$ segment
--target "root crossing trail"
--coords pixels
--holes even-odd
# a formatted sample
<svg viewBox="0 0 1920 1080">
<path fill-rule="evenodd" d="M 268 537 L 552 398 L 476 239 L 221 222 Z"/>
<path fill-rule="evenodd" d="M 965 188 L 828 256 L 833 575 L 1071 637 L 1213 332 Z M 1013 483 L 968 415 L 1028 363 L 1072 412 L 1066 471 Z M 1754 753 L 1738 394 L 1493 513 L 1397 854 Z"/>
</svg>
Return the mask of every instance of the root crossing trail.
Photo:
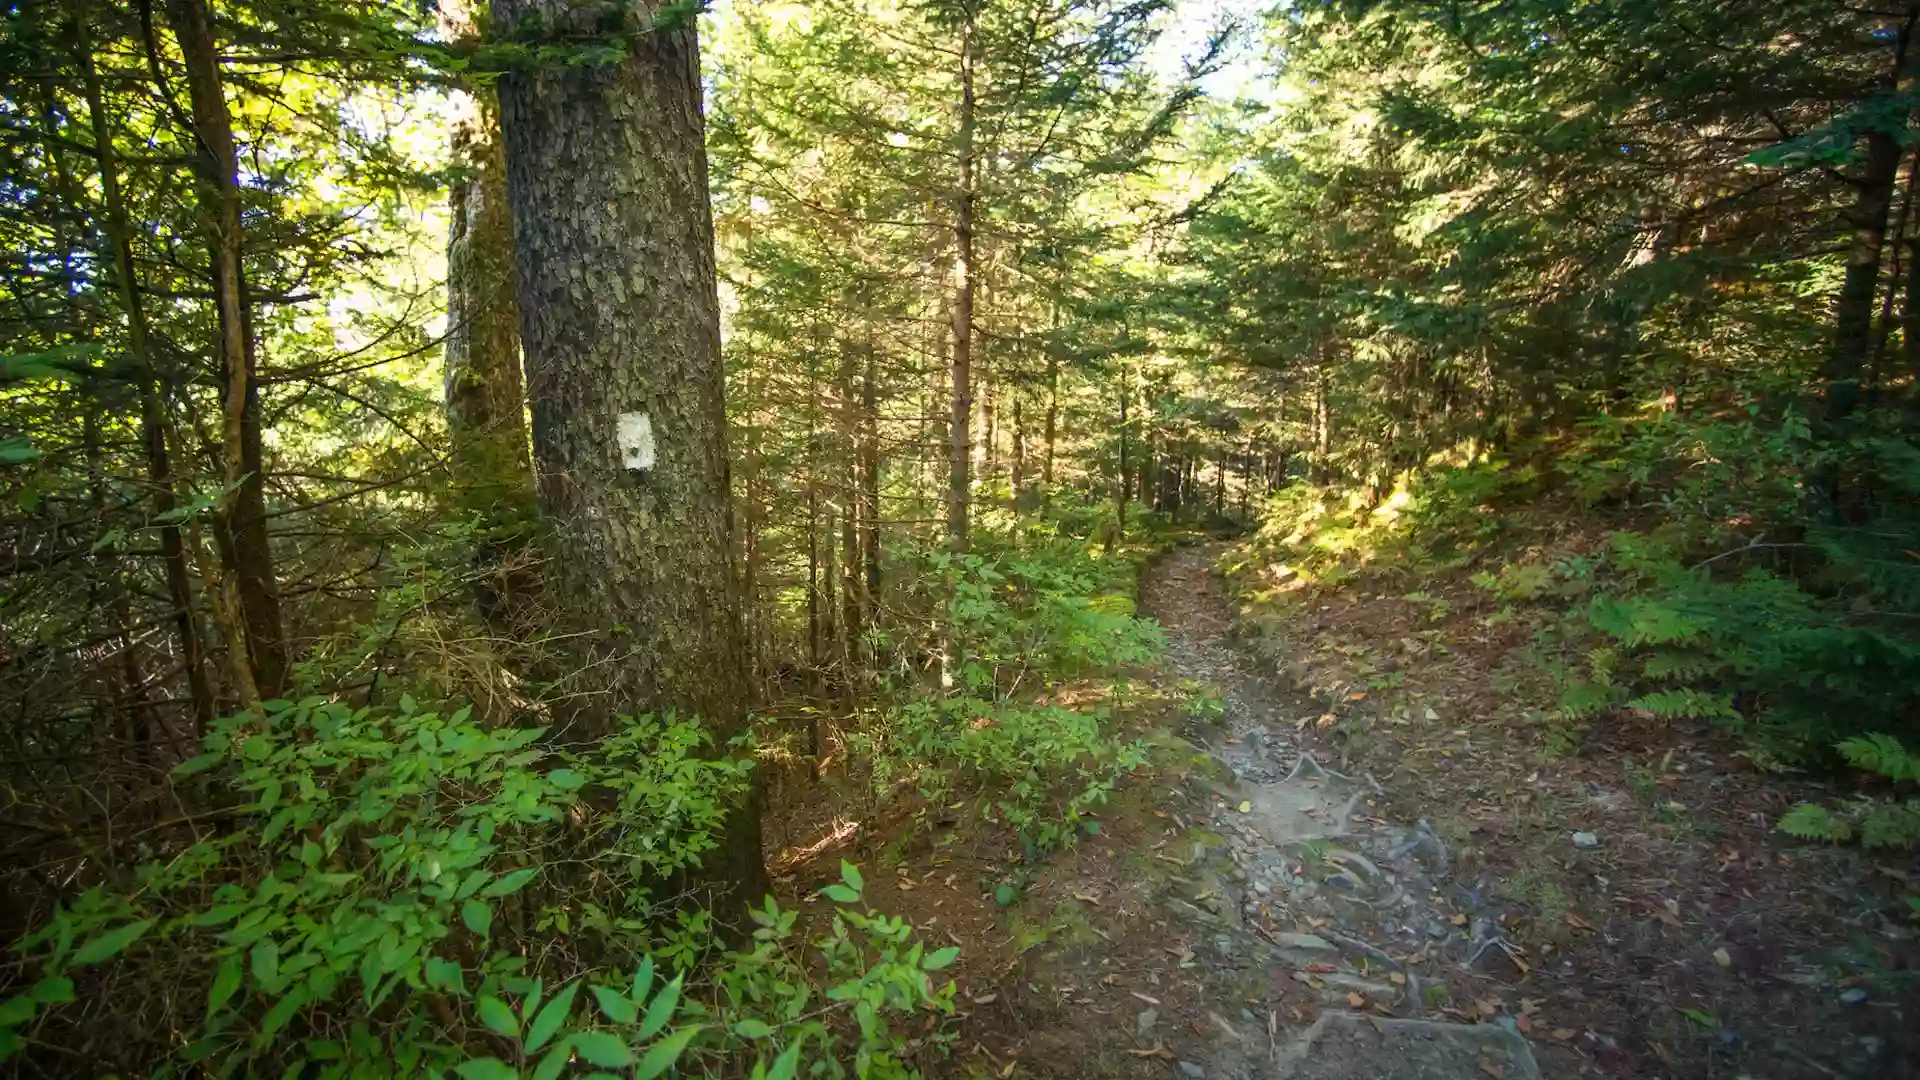
<svg viewBox="0 0 1920 1080">
<path fill-rule="evenodd" d="M 1182 735 L 1213 760 L 1185 795 L 1203 805 L 1204 822 L 1192 822 L 1194 857 L 1161 902 L 1209 943 L 1219 1008 L 1211 1011 L 1206 1045 L 1175 1064 L 1184 1078 L 1331 1080 L 1530 1080 L 1541 1076 L 1518 1018 L 1477 1012 L 1474 1003 L 1499 994 L 1491 962 L 1523 963 L 1496 923 L 1484 890 L 1452 879 L 1446 846 L 1423 821 L 1391 823 L 1373 813 L 1381 791 L 1369 777 L 1344 775 L 1324 765 L 1305 736 L 1324 709 L 1310 698 L 1274 689 L 1232 641 L 1233 614 L 1213 569 L 1223 547 L 1212 544 L 1181 547 L 1152 566 L 1143 587 L 1146 610 L 1167 629 L 1171 665 L 1201 704 Z M 1262 989 L 1268 1005 L 1264 1017 L 1245 1006 L 1250 986 Z"/>
</svg>

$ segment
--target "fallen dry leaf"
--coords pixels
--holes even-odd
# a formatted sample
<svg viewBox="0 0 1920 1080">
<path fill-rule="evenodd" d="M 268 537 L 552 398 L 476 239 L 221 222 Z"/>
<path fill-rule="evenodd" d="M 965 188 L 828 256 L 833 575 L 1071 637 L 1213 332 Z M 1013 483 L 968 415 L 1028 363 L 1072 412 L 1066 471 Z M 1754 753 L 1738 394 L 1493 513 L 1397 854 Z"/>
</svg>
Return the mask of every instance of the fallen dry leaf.
<svg viewBox="0 0 1920 1080">
<path fill-rule="evenodd" d="M 1161 1004 L 1160 1000 L 1145 994 L 1135 991 L 1128 991 L 1132 996 L 1151 1005 L 1157 1006 Z"/>
<path fill-rule="evenodd" d="M 1389 979 L 1390 983 L 1396 986 L 1405 986 L 1407 979 L 1403 973 L 1397 971 L 1389 974 Z"/>
<path fill-rule="evenodd" d="M 1532 1034 L 1532 1024 L 1528 1015 L 1524 1012 L 1516 1016 L 1515 1020 L 1516 1026 L 1522 1034 Z"/>
<path fill-rule="evenodd" d="M 1480 1070 L 1496 1080 L 1504 1080 L 1506 1069 L 1504 1065 L 1484 1058 L 1479 1061 Z"/>
<path fill-rule="evenodd" d="M 1717 965 L 1723 968 L 1731 968 L 1731 956 L 1726 948 L 1721 947 L 1715 949 L 1713 953 L 1713 958 Z"/>
<path fill-rule="evenodd" d="M 1550 1035 L 1555 1041 L 1564 1042 L 1571 1040 L 1577 1033 L 1576 1029 L 1570 1028 L 1557 1028 Z"/>
<path fill-rule="evenodd" d="M 1451 924 L 1455 926 L 1463 926 L 1468 922 L 1468 917 L 1463 913 L 1455 913 L 1450 918 Z"/>
<path fill-rule="evenodd" d="M 1366 1003 L 1366 999 L 1359 992 L 1349 991 L 1347 998 L 1349 1006 L 1355 1008 L 1362 1008 Z"/>
<path fill-rule="evenodd" d="M 1155 1058 L 1169 1060 L 1174 1060 L 1174 1054 L 1161 1044 L 1155 1043 L 1152 1047 L 1145 1049 L 1131 1049 L 1127 1051 L 1130 1055 L 1141 1058 Z"/>
</svg>

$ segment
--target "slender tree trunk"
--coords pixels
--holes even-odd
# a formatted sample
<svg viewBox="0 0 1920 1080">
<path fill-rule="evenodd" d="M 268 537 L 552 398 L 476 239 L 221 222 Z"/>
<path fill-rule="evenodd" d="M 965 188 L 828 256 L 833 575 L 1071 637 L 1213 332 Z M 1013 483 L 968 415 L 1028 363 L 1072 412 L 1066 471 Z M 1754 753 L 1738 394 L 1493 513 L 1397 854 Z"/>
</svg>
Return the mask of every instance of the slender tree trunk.
<svg viewBox="0 0 1920 1080">
<path fill-rule="evenodd" d="M 467 95 L 468 112 L 454 123 L 451 158 L 467 171 L 449 190 L 450 232 L 447 256 L 447 329 L 443 348 L 446 411 L 451 445 L 451 464 L 460 510 L 480 521 L 482 532 L 476 545 L 476 601 L 483 619 L 498 633 L 514 634 L 526 617 L 535 583 L 528 561 L 533 507 L 533 478 L 528 454 L 512 224 L 507 204 L 505 152 L 499 141 L 497 100 L 492 87 L 475 87 Z M 471 43 L 479 37 L 472 12 L 463 0 L 441 0 L 441 27 L 450 41 Z"/>
<path fill-rule="evenodd" d="M 216 714 L 213 692 L 206 670 L 203 647 L 194 617 L 194 603 L 181 523 L 173 519 L 177 499 L 167 438 L 166 406 L 163 385 L 154 356 L 144 302 L 137 280 L 130 221 L 120 183 L 112 126 L 105 108 L 101 82 L 93 63 L 91 43 L 83 37 L 76 51 L 86 83 L 86 96 L 106 217 L 105 222 L 116 286 L 127 321 L 129 351 L 137 372 L 140 407 L 140 432 L 154 512 L 159 527 L 165 582 L 188 685 L 196 734 L 204 734 Z"/>
<path fill-rule="evenodd" d="M 1907 269 L 1903 307 L 1903 353 L 1908 382 L 1908 391 L 1911 401 L 1920 402 L 1920 236 L 1908 240 Z"/>
<path fill-rule="evenodd" d="M 244 253 L 237 151 L 220 72 L 218 48 L 204 0 L 171 0 L 170 10 L 186 71 L 197 152 L 194 159 L 208 231 L 224 387 L 223 458 L 227 488 L 218 502 L 219 525 L 215 532 L 244 626 L 253 686 L 261 697 L 276 698 L 284 688 L 287 660 L 277 584 L 266 524 L 262 438 L 252 316 L 243 269 Z"/>
<path fill-rule="evenodd" d="M 975 283 L 974 252 L 975 176 L 975 88 L 976 42 L 971 3 L 967 3 L 961 33 L 959 71 L 961 94 L 958 109 L 956 144 L 958 169 L 954 199 L 954 233 L 955 245 L 952 314 L 951 401 L 947 522 L 947 540 L 955 552 L 968 549 L 970 481 L 971 368 Z"/>
<path fill-rule="evenodd" d="M 1022 398 L 1017 382 L 1012 389 L 1012 453 L 1010 477 L 1010 490 L 1016 508 L 1021 506 L 1023 491 L 1026 481 L 1026 460 L 1027 456 Z"/>
<path fill-rule="evenodd" d="M 1824 373 L 1826 400 L 1825 419 L 1830 426 L 1843 423 L 1855 411 L 1863 388 L 1866 365 L 1870 350 L 1872 323 L 1890 206 L 1902 150 L 1892 136 L 1876 131 L 1866 135 L 1867 159 L 1848 218 L 1852 234 L 1841 291 L 1836 302 L 1834 318 L 1834 341 Z"/>
<path fill-rule="evenodd" d="M 855 692 L 856 649 L 863 630 L 864 608 L 862 596 L 864 564 L 860 552 L 861 536 L 860 505 L 864 500 L 860 469 L 860 424 L 856 397 L 857 349 L 850 340 L 841 340 L 836 391 L 839 434 L 834 474 L 841 492 L 840 538 L 841 546 L 839 588 L 841 603 L 839 626 L 843 689 L 851 700 Z"/>
<path fill-rule="evenodd" d="M 1866 153 L 1863 171 L 1854 179 L 1855 199 L 1845 216 L 1851 235 L 1842 284 L 1835 304 L 1833 342 L 1823 374 L 1825 398 L 1824 419 L 1829 428 L 1844 424 L 1858 406 L 1871 347 L 1873 316 L 1891 205 L 1903 148 L 1893 133 L 1873 128 L 1863 135 Z M 1907 82 L 1906 61 L 1916 20 L 1920 18 L 1920 5 L 1913 5 L 1897 28 L 1891 68 L 1882 83 L 1887 91 L 1897 90 Z M 1837 496 L 1838 476 L 1831 473 L 1819 479 L 1829 498 Z"/>
<path fill-rule="evenodd" d="M 808 368 L 807 425 L 805 442 L 806 492 L 808 692 L 811 698 L 817 700 L 823 695 L 824 645 L 820 576 L 820 505 L 818 475 L 819 467 L 817 407 L 818 395 L 814 351 L 808 350 Z M 810 737 L 810 751 L 818 758 L 817 735 Z"/>
<path fill-rule="evenodd" d="M 877 402 L 877 358 L 870 324 L 864 350 L 861 392 L 862 431 L 860 516 L 865 528 L 863 605 L 866 612 L 866 626 L 877 623 L 882 583 L 882 544 L 880 486 L 881 476 Z"/>
<path fill-rule="evenodd" d="M 731 524 L 724 381 L 696 31 L 691 24 L 634 36 L 628 56 L 615 64 L 508 73 L 499 84 L 539 497 L 553 549 L 542 593 L 572 622 L 600 704 L 575 723 L 580 734 L 605 734 L 622 712 L 698 716 L 720 749 L 747 724 L 748 683 Z M 760 798 L 757 791 L 729 811 L 724 835 L 703 860 L 702 881 L 727 907 L 756 902 L 769 890 L 760 844 Z M 598 11 L 563 0 L 493 0 L 495 26 L 544 25 L 557 40 L 594 33 Z M 645 0 L 636 14 L 650 18 L 661 5 Z"/>
<path fill-rule="evenodd" d="M 1055 475 L 1054 471 L 1055 463 L 1057 424 L 1059 415 L 1059 364 L 1057 350 L 1050 343 L 1048 354 L 1048 402 L 1044 417 L 1042 479 L 1044 489 L 1043 502 L 1050 504 Z"/>
<path fill-rule="evenodd" d="M 1130 380 L 1124 362 L 1121 367 L 1119 413 L 1119 438 L 1118 461 L 1119 479 L 1116 502 L 1116 542 L 1124 542 L 1131 485 L 1129 454 L 1130 450 L 1131 430 L 1129 407 L 1131 395 Z"/>
</svg>

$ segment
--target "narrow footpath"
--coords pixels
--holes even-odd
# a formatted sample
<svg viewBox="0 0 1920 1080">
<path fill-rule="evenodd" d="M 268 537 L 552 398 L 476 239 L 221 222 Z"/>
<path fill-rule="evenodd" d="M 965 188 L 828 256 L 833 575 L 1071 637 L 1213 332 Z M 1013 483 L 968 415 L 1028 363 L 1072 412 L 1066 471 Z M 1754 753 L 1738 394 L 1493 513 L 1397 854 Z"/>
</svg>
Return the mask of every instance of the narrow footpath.
<svg viewBox="0 0 1920 1080">
<path fill-rule="evenodd" d="M 1270 686 L 1232 640 L 1232 613 L 1212 569 L 1221 545 L 1203 544 L 1178 548 L 1151 566 L 1143 587 L 1144 607 L 1166 629 L 1173 672 L 1203 700 L 1216 701 L 1179 734 L 1212 757 L 1214 768 L 1195 771 L 1184 797 L 1195 857 L 1159 901 L 1213 953 L 1199 957 L 1217 999 L 1203 1044 L 1184 1048 L 1172 1065 L 1179 1076 L 1223 1080 L 1531 1080 L 1541 1075 L 1528 1040 L 1526 1008 L 1509 1009 L 1488 961 L 1516 959 L 1484 895 L 1450 877 L 1448 848 L 1425 820 L 1391 821 L 1378 815 L 1385 794 L 1369 776 L 1342 774 L 1317 756 L 1309 735 L 1324 710 L 1314 700 Z M 1265 1016 L 1246 1003 L 1265 1000 Z"/>
</svg>

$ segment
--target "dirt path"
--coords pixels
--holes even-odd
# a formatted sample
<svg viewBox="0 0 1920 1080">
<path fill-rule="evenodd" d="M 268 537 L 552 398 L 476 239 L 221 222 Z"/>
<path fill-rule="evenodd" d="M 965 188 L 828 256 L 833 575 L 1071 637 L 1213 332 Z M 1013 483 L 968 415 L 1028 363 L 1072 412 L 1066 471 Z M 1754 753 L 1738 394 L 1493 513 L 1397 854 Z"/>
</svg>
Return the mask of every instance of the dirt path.
<svg viewBox="0 0 1920 1080">
<path fill-rule="evenodd" d="M 1340 774 L 1322 765 L 1305 735 L 1323 712 L 1314 701 L 1268 685 L 1231 640 L 1232 614 L 1213 572 L 1218 544 L 1179 548 L 1153 566 L 1143 587 L 1145 607 L 1167 630 L 1171 666 L 1203 705 L 1181 735 L 1208 753 L 1217 766 L 1194 784 L 1207 818 L 1191 824 L 1205 854 L 1160 902 L 1207 941 L 1215 1008 L 1208 1009 L 1210 1039 L 1174 1063 L 1182 1076 L 1354 1080 L 1388 1077 L 1406 1080 L 1524 1080 L 1541 1075 L 1523 1031 L 1529 1024 L 1524 1004 L 1509 1010 L 1486 961 L 1516 958 L 1484 896 L 1451 878 L 1447 846 L 1424 821 L 1392 822 L 1377 814 L 1384 793 L 1370 777 Z M 1266 1016 L 1239 1004 L 1264 995 Z"/>
</svg>

